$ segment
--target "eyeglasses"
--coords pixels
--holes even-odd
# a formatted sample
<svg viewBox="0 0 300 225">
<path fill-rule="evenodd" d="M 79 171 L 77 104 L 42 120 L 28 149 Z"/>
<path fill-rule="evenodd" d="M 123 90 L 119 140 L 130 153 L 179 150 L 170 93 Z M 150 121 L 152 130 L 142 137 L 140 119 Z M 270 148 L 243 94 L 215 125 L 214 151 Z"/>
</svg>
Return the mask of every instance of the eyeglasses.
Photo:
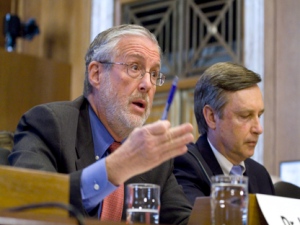
<svg viewBox="0 0 300 225">
<path fill-rule="evenodd" d="M 118 62 L 103 62 L 99 61 L 99 63 L 104 64 L 111 64 L 122 65 L 127 66 L 127 74 L 131 77 L 135 79 L 144 77 L 145 74 L 148 73 L 150 74 L 150 80 L 153 85 L 161 86 L 163 85 L 165 80 L 165 76 L 159 71 L 154 70 L 149 72 L 144 70 L 142 67 L 135 63 L 131 64 L 129 64 Z"/>
</svg>

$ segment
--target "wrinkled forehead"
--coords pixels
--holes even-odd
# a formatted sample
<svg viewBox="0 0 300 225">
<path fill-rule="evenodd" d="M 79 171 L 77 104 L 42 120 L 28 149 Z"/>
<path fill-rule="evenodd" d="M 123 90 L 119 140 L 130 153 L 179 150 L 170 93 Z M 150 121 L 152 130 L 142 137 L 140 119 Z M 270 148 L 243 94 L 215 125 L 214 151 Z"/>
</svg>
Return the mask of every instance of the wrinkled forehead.
<svg viewBox="0 0 300 225">
<path fill-rule="evenodd" d="M 122 38 L 118 43 L 116 47 L 115 58 L 126 60 L 133 60 L 148 61 L 152 63 L 159 64 L 160 66 L 161 56 L 159 46 L 158 47 L 157 43 L 150 39 L 145 37 L 132 36 L 129 36 Z"/>
</svg>

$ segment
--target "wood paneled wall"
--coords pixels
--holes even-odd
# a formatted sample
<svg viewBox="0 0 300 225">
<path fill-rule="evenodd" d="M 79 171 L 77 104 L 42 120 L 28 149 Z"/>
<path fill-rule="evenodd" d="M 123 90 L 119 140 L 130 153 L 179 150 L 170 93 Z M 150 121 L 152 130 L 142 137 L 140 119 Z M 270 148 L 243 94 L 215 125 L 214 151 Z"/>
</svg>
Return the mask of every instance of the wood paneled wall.
<svg viewBox="0 0 300 225">
<path fill-rule="evenodd" d="M 35 105 L 52 101 L 67 100 L 70 98 L 70 82 L 71 68 L 70 64 L 28 55 L 12 52 L 7 52 L 0 48 L 0 126 L 0 130 L 6 130 L 14 132 L 22 114 Z"/>
<path fill-rule="evenodd" d="M 2 39 L 0 67 L 1 87 L 1 114 L 0 129 L 9 130 L 14 131 L 16 125 L 21 115 L 30 108 L 37 104 L 53 101 L 74 99 L 82 93 L 84 74 L 84 56 L 90 42 L 90 14 L 91 0 L 11 0 L 7 1 L 1 0 L 1 15 L 8 13 L 15 14 L 19 16 L 22 23 L 27 22 L 29 18 L 34 18 L 40 29 L 40 34 L 34 37 L 31 41 L 18 38 L 15 52 L 9 54 L 4 51 L 4 39 Z M 2 22 L 0 27 L 3 28 Z"/>
<path fill-rule="evenodd" d="M 279 174 L 279 164 L 281 161 L 300 160 L 300 103 L 299 99 L 300 93 L 300 72 L 299 68 L 300 58 L 300 22 L 300 0 L 265 0 L 265 49 L 265 71 L 264 78 L 265 76 L 264 86 L 265 90 L 264 94 L 265 102 L 264 131 L 264 164 L 272 174 Z"/>
<path fill-rule="evenodd" d="M 17 39 L 17 47 L 16 52 L 23 53 L 30 55 L 52 60 L 65 63 L 70 63 L 72 67 L 71 86 L 70 95 L 72 100 L 82 93 L 85 67 L 84 69 L 84 56 L 90 42 L 90 22 L 91 0 L 15 0 L 9 0 L 6 4 L 16 5 L 16 13 L 20 18 L 22 22 L 26 22 L 30 18 L 35 18 L 36 21 L 40 29 L 40 34 L 34 37 L 32 41 L 25 40 L 20 38 Z"/>
<path fill-rule="evenodd" d="M 12 0 L 0 0 L 0 21 L 1 19 L 0 28 L 0 33 L 1 31 L 0 38 L 0 44 L 1 48 L 4 48 L 5 44 L 5 36 L 3 34 L 4 27 L 2 26 L 4 25 L 3 20 L 6 14 L 14 12 L 14 10 L 12 4 Z"/>
</svg>

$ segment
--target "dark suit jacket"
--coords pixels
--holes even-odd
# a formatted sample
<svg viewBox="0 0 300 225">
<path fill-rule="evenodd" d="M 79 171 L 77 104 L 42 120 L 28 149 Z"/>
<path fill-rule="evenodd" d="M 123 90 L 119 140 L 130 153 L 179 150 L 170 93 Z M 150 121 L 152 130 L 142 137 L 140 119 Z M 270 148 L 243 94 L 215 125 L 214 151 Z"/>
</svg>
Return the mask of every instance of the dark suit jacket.
<svg viewBox="0 0 300 225">
<path fill-rule="evenodd" d="M 174 163 L 174 173 L 176 177 L 178 182 L 183 188 L 186 195 L 191 203 L 192 205 L 196 197 L 201 196 L 210 196 L 210 180 L 209 182 L 210 176 L 224 174 L 207 140 L 207 135 L 203 135 L 197 140 L 196 144 L 192 143 L 188 145 L 188 152 L 181 156 L 175 158 Z M 270 176 L 266 169 L 260 164 L 250 158 L 249 158 L 244 161 L 245 163 L 246 171 L 243 175 L 248 177 L 249 187 L 249 193 L 274 194 L 274 187 Z M 201 168 L 205 168 L 204 170 Z"/>
<path fill-rule="evenodd" d="M 89 103 L 83 96 L 73 101 L 52 103 L 40 105 L 33 108 L 24 114 L 19 122 L 15 136 L 15 144 L 12 153 L 9 157 L 9 161 L 13 166 L 70 174 L 70 203 L 79 209 L 86 216 L 88 216 L 83 207 L 81 199 L 80 188 L 80 180 L 82 169 L 95 162 L 95 156 L 89 117 L 88 110 Z M 161 189 L 161 198 L 160 223 L 169 224 L 186 224 L 192 208 L 185 196 L 181 188 L 177 183 L 173 173 L 173 161 L 171 160 L 143 174 L 133 177 L 125 183 L 154 183 L 160 185 Z M 123 215 L 122 219 L 126 219 L 125 205 L 124 203 Z"/>
</svg>

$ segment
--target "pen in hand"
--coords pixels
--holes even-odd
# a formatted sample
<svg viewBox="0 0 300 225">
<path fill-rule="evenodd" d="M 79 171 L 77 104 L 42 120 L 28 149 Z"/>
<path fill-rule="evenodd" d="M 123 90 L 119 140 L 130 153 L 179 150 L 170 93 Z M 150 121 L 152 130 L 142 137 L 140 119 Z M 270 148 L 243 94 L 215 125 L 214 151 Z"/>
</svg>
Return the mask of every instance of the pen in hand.
<svg viewBox="0 0 300 225">
<path fill-rule="evenodd" d="M 174 97 L 175 92 L 176 92 L 178 80 L 179 79 L 176 75 L 173 81 L 169 94 L 164 110 L 163 114 L 161 119 L 164 120 L 166 120 L 167 119 L 169 110 Z"/>
</svg>

